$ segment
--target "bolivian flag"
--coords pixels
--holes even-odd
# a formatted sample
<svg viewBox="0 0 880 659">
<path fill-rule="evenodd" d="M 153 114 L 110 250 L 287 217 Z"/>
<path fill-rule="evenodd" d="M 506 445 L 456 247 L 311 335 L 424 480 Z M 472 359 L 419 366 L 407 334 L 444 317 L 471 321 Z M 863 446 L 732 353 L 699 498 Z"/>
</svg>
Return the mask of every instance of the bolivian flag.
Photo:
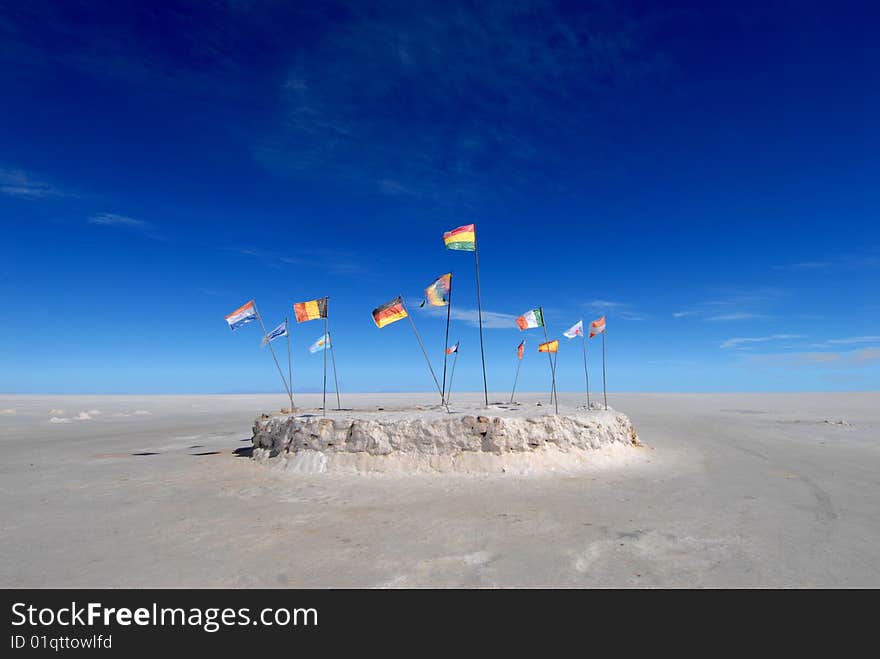
<svg viewBox="0 0 880 659">
<path fill-rule="evenodd" d="M 328 297 L 322 298 L 301 303 L 295 303 L 293 306 L 297 322 L 300 323 L 306 321 L 323 318 L 327 318 L 328 301 Z"/>
<path fill-rule="evenodd" d="M 441 276 L 437 279 L 425 289 L 426 301 L 433 306 L 445 306 L 448 304 L 449 294 L 451 287 L 451 272 Z"/>
<path fill-rule="evenodd" d="M 550 353 L 557 353 L 559 344 L 558 340 L 554 340 L 539 344 L 538 349 L 539 352 Z"/>
<path fill-rule="evenodd" d="M 372 313 L 373 318 L 378 328 L 382 328 L 387 325 L 407 317 L 408 314 L 405 308 L 401 297 L 398 297 L 393 300 L 373 310 Z"/>
<path fill-rule="evenodd" d="M 452 250 L 471 251 L 475 251 L 476 238 L 475 237 L 475 224 L 465 225 L 444 233 L 443 237 L 446 248 Z"/>
</svg>

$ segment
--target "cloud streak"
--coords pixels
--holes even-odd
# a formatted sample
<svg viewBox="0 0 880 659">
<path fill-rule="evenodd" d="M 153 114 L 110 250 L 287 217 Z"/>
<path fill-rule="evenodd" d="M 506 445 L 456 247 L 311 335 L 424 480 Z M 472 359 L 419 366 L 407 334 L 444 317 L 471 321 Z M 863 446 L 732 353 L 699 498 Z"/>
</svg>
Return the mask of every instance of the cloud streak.
<svg viewBox="0 0 880 659">
<path fill-rule="evenodd" d="M 22 199 L 39 199 L 57 197 L 74 196 L 20 169 L 7 169 L 0 168 L 0 193 L 5 195 Z"/>
<path fill-rule="evenodd" d="M 749 355 L 746 361 L 749 365 L 791 368 L 814 367 L 853 368 L 863 367 L 880 361 L 880 348 L 875 347 L 845 352 L 799 352 Z"/>
<path fill-rule="evenodd" d="M 99 226 L 109 227 L 133 230 L 144 232 L 151 232 L 155 227 L 151 223 L 126 216 L 110 213 L 103 213 L 92 216 L 88 219 L 88 223 Z"/>
<path fill-rule="evenodd" d="M 492 311 L 482 310 L 483 329 L 516 329 L 515 315 Z M 450 313 L 451 319 L 475 327 L 479 326 L 478 309 L 466 309 L 453 307 Z M 446 307 L 431 307 L 427 306 L 419 310 L 431 317 L 445 319 L 446 313 Z M 418 306 L 418 302 L 407 301 L 407 306 L 411 311 Z"/>
<path fill-rule="evenodd" d="M 785 340 L 803 338 L 802 335 L 790 334 L 776 334 L 772 335 L 759 337 L 739 337 L 728 339 L 719 346 L 723 349 L 737 348 L 743 346 L 757 343 L 761 343 L 779 340 Z"/>
</svg>

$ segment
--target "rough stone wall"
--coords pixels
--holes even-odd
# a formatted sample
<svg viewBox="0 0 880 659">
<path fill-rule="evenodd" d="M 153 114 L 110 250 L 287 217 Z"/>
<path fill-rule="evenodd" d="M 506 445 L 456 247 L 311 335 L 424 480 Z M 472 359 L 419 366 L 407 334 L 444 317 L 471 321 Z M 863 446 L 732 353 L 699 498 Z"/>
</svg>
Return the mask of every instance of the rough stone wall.
<svg viewBox="0 0 880 659">
<path fill-rule="evenodd" d="M 553 453 L 581 455 L 585 452 L 613 445 L 639 445 L 635 428 L 625 415 L 612 411 L 601 411 L 579 416 L 500 417 L 472 416 L 430 418 L 416 417 L 397 419 L 300 417 L 291 416 L 264 416 L 256 420 L 253 433 L 254 456 L 259 459 L 300 457 L 299 463 L 308 462 L 310 471 L 324 471 L 332 462 L 350 464 L 376 464 L 368 458 L 382 456 L 402 458 L 400 464 L 450 465 L 464 456 L 502 456 L 506 454 Z"/>
</svg>

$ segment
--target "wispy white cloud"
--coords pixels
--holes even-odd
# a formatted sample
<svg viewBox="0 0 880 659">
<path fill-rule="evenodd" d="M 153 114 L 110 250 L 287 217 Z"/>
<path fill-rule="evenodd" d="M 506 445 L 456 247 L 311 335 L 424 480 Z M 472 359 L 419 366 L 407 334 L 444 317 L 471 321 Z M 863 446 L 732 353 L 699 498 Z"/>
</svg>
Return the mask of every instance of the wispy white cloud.
<svg viewBox="0 0 880 659">
<path fill-rule="evenodd" d="M 597 299 L 586 303 L 586 307 L 591 313 L 611 315 L 617 319 L 636 321 L 641 321 L 646 319 L 646 315 L 637 311 L 628 303 L 601 299 Z"/>
<path fill-rule="evenodd" d="M 54 197 L 73 196 L 69 193 L 36 177 L 32 174 L 19 169 L 0 168 L 0 193 L 9 196 L 25 199 L 37 199 Z"/>
<path fill-rule="evenodd" d="M 748 365 L 761 366 L 774 366 L 790 368 L 814 367 L 857 368 L 876 362 L 880 362 L 880 348 L 871 348 L 842 352 L 821 351 L 762 354 L 752 354 L 747 356 L 744 363 Z"/>
<path fill-rule="evenodd" d="M 792 272 L 800 272 L 804 273 L 813 272 L 852 271 L 867 270 L 880 268 L 880 257 L 874 248 L 874 253 L 868 252 L 853 254 L 839 255 L 827 258 L 797 262 L 775 266 L 779 270 L 786 270 Z"/>
<path fill-rule="evenodd" d="M 344 20 L 332 21 L 317 31 L 314 47 L 291 58 L 286 79 L 279 83 L 283 119 L 267 132 L 253 136 L 254 159 L 275 174 L 300 178 L 318 175 L 397 197 L 419 197 L 435 204 L 468 207 L 488 185 L 518 193 L 530 182 L 560 187 L 565 183 L 544 172 L 586 166 L 606 137 L 595 129 L 587 151 L 572 143 L 572 135 L 582 136 L 594 125 L 584 121 L 583 98 L 597 100 L 589 104 L 591 113 L 627 111 L 626 91 L 660 78 L 673 67 L 669 58 L 645 42 L 656 22 L 612 4 L 592 5 L 574 13 L 562 11 L 554 2 L 450 4 L 434 7 L 402 4 L 392 12 L 369 10 L 355 3 L 347 8 Z M 514 128 L 527 121 L 534 127 L 529 135 Z M 398 102 L 402 93 L 408 100 L 403 106 Z M 481 93 L 473 92 L 477 80 Z"/>
<path fill-rule="evenodd" d="M 722 314 L 720 315 L 707 317 L 705 320 L 710 321 L 725 321 L 748 320 L 769 318 L 769 316 L 762 314 L 746 312 L 733 312 L 735 313 Z"/>
<path fill-rule="evenodd" d="M 323 249 L 308 249 L 283 253 L 252 247 L 244 248 L 233 247 L 220 249 L 259 259 L 267 268 L 280 269 L 287 266 L 295 266 L 315 268 L 334 275 L 350 275 L 362 273 L 367 270 L 355 253 L 343 250 Z"/>
<path fill-rule="evenodd" d="M 773 334 L 773 335 L 758 337 L 737 337 L 726 340 L 719 346 L 724 349 L 734 348 L 756 343 L 763 343 L 771 341 L 796 339 L 803 338 L 802 335 L 790 334 Z"/>
<path fill-rule="evenodd" d="M 672 313 L 673 318 L 680 318 L 691 317 L 713 322 L 731 322 L 772 318 L 764 309 L 784 295 L 784 290 L 772 287 L 761 287 L 750 290 L 734 290 L 704 302 L 691 305 Z"/>
<path fill-rule="evenodd" d="M 484 329 L 516 329 L 516 315 L 492 311 L 482 310 L 482 323 Z M 463 322 L 468 325 L 475 327 L 479 326 L 478 309 L 466 309 L 453 307 L 450 313 L 451 320 Z M 438 307 L 426 306 L 419 310 L 432 317 L 446 319 L 446 307 Z M 410 311 L 418 307 L 419 300 L 407 299 L 407 305 Z"/>
<path fill-rule="evenodd" d="M 91 216 L 87 222 L 94 225 L 109 227 L 128 229 L 146 232 L 154 230 L 154 225 L 148 222 L 121 215 L 110 213 L 103 213 Z"/>
<path fill-rule="evenodd" d="M 874 336 L 860 336 L 837 339 L 829 339 L 825 341 L 829 344 L 838 344 L 845 345 L 850 344 L 867 343 L 880 342 L 880 336 L 872 335 Z"/>
</svg>

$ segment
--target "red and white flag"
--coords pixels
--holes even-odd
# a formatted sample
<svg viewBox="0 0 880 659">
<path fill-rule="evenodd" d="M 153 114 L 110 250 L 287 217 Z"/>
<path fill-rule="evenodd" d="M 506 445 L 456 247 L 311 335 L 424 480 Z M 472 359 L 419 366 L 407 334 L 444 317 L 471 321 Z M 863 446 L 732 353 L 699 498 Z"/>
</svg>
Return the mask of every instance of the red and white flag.
<svg viewBox="0 0 880 659">
<path fill-rule="evenodd" d="M 519 360 L 523 360 L 524 350 L 524 345 L 525 341 L 524 340 L 518 345 L 517 350 L 517 356 Z"/>
<path fill-rule="evenodd" d="M 602 317 L 590 323 L 590 328 L 589 339 L 597 335 L 606 331 L 606 320 L 604 315 Z"/>
</svg>

